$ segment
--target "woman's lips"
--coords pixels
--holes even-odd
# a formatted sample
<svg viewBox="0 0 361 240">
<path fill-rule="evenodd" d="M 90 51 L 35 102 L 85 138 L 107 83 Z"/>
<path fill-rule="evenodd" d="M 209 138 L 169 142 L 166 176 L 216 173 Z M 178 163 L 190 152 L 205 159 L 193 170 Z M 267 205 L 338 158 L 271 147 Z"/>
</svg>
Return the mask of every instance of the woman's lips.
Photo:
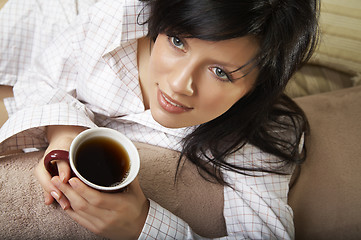
<svg viewBox="0 0 361 240">
<path fill-rule="evenodd" d="M 158 89 L 157 96 L 158 102 L 163 109 L 168 112 L 173 113 L 183 113 L 183 112 L 191 110 L 192 108 L 187 107 L 178 102 L 171 98 L 167 95 Z"/>
</svg>

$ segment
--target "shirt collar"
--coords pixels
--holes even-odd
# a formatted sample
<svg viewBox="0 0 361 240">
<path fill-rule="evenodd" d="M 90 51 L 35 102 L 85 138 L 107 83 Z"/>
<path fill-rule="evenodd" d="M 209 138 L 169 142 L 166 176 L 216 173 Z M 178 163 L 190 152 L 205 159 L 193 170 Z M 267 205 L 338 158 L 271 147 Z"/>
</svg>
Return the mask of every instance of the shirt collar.
<svg viewBox="0 0 361 240">
<path fill-rule="evenodd" d="M 129 96 L 134 103 L 138 101 L 137 107 L 133 108 L 131 112 L 140 112 L 144 111 L 144 107 L 141 90 L 139 84 L 139 77 L 137 65 L 137 39 L 146 36 L 148 29 L 146 24 L 139 24 L 145 22 L 148 16 L 148 8 L 146 8 L 143 2 L 123 1 L 123 7 L 119 10 L 123 11 L 117 15 L 117 22 L 122 22 L 119 25 L 119 32 L 114 39 L 111 44 L 110 43 L 102 56 L 105 61 L 108 65 L 118 76 L 124 85 L 129 91 L 127 92 L 133 95 L 133 97 Z"/>
<path fill-rule="evenodd" d="M 134 1 L 124 1 L 124 5 L 122 9 L 123 12 L 119 13 L 120 19 L 118 19 L 122 22 L 122 26 L 120 32 L 114 40 L 108 46 L 105 51 L 103 56 L 110 53 L 125 44 L 143 37 L 147 35 L 148 31 L 148 27 L 146 23 L 149 15 L 149 8 L 147 8 L 143 2 L 139 1 L 138 0 L 135 4 Z"/>
</svg>

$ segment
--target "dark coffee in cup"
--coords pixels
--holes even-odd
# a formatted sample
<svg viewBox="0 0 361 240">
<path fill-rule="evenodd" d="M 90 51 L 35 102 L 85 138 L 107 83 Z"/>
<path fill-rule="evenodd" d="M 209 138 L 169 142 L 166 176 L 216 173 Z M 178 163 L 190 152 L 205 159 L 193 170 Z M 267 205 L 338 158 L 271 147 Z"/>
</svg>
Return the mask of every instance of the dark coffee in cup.
<svg viewBox="0 0 361 240">
<path fill-rule="evenodd" d="M 122 145 L 113 139 L 103 136 L 97 136 L 84 140 L 78 147 L 75 154 L 74 164 L 79 174 L 90 182 L 97 185 L 105 187 L 111 187 L 120 184 L 128 175 L 130 167 L 130 161 L 128 153 Z"/>
</svg>

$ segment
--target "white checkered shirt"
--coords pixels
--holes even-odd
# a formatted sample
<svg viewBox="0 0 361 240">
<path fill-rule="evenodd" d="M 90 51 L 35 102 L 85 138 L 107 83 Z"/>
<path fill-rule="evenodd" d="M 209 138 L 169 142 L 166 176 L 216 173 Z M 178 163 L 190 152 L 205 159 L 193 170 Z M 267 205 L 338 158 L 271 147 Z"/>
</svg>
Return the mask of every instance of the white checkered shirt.
<svg viewBox="0 0 361 240">
<path fill-rule="evenodd" d="M 136 24 L 145 20 L 147 16 L 147 9 L 143 10 L 143 4 L 134 0 L 108 0 L 94 4 L 96 0 L 26 0 L 10 0 L 0 12 L 0 84 L 14 85 L 15 99 L 7 99 L 6 104 L 10 118 L 0 130 L 0 151 L 33 147 L 39 148 L 48 146 L 44 134 L 44 127 L 50 125 L 75 125 L 89 127 L 103 126 L 115 129 L 125 134 L 132 140 L 177 150 L 181 149 L 180 140 L 193 128 L 168 129 L 155 122 L 149 110 L 145 111 L 138 79 L 137 60 L 137 39 L 146 35 L 148 26 Z M 225 239 L 292 239 L 294 234 L 292 209 L 287 205 L 288 186 L 291 175 L 266 174 L 260 177 L 250 177 L 245 175 L 224 171 L 224 178 L 235 188 L 224 187 L 224 214 L 228 235 Z M 188 224 L 151 200 L 150 209 L 140 239 L 196 239 L 201 237 L 192 232 Z M 228 161 L 238 165 L 271 167 L 277 164 L 278 158 L 262 152 L 254 146 L 246 145 L 242 150 L 229 157 Z"/>
</svg>

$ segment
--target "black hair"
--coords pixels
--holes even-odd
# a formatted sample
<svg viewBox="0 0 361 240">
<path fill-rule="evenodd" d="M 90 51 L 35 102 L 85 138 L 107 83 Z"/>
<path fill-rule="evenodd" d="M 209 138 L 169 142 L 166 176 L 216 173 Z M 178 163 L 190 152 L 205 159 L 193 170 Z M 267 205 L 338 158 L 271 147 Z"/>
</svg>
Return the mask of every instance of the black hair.
<svg viewBox="0 0 361 240">
<path fill-rule="evenodd" d="M 259 71 L 255 84 L 251 90 L 222 115 L 206 123 L 200 125 L 183 140 L 183 148 L 178 164 L 178 171 L 184 156 L 190 161 L 197 165 L 202 176 L 209 180 L 208 175 L 222 184 L 227 184 L 221 175 L 221 169 L 231 170 L 239 173 L 248 174 L 252 171 L 270 172 L 284 174 L 283 169 L 255 168 L 249 168 L 230 164 L 226 160 L 227 156 L 239 150 L 247 143 L 252 144 L 263 151 L 279 157 L 283 162 L 283 166 L 295 163 L 302 163 L 306 157 L 306 147 L 299 151 L 299 147 L 303 134 L 309 132 L 309 127 L 307 119 L 301 108 L 290 98 L 284 94 L 285 87 L 292 75 L 311 57 L 318 40 L 318 22 L 319 2 L 315 0 L 242 0 L 142 0 L 148 2 L 150 9 L 150 15 L 148 21 L 148 36 L 155 40 L 158 34 L 164 33 L 170 36 L 185 36 L 210 41 L 217 41 L 252 35 L 259 43 L 259 51 L 251 62 Z"/>
</svg>

